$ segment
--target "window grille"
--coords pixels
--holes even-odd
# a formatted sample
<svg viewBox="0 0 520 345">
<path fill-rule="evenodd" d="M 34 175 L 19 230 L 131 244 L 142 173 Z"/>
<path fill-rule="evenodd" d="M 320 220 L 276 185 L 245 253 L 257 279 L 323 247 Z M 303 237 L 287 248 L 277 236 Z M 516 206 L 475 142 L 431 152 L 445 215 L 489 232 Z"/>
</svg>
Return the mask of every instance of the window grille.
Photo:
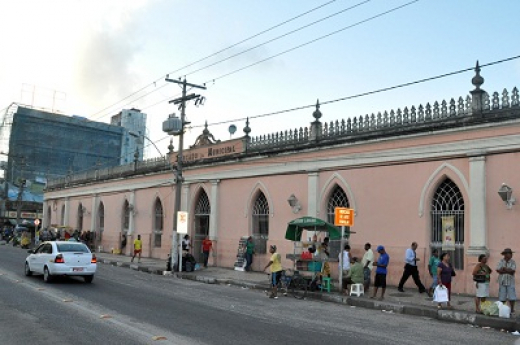
<svg viewBox="0 0 520 345">
<path fill-rule="evenodd" d="M 327 205 L 327 222 L 334 225 L 335 208 L 338 207 L 349 208 L 350 206 L 348 198 L 345 192 L 340 186 L 336 185 L 332 191 L 329 197 Z M 339 257 L 341 241 L 330 241 L 329 246 L 329 252 L 331 258 L 335 258 Z M 350 227 L 345 227 L 345 231 L 349 231 Z M 341 227 L 337 227 L 340 231 L 341 231 Z"/>
<path fill-rule="evenodd" d="M 61 212 L 61 225 L 65 226 L 65 205 L 62 205 Z"/>
<path fill-rule="evenodd" d="M 198 197 L 197 204 L 195 205 L 194 216 L 195 233 L 194 238 L 193 244 L 194 250 L 194 255 L 199 262 L 203 261 L 202 254 L 202 241 L 209 233 L 209 226 L 211 210 L 211 206 L 207 194 L 202 188 Z"/>
<path fill-rule="evenodd" d="M 433 197 L 431 207 L 431 242 L 430 246 L 432 250 L 437 248 L 442 254 L 442 234 L 443 220 L 453 222 L 455 238 L 455 246 L 453 250 L 447 250 L 450 254 L 451 262 L 455 269 L 464 270 L 464 200 L 462 194 L 456 184 L 451 179 L 446 178 L 438 187 Z"/>
<path fill-rule="evenodd" d="M 104 230 L 104 222 L 105 218 L 104 211 L 104 204 L 101 202 L 100 202 L 98 210 L 98 218 L 99 230 L 98 239 L 99 243 L 102 239 L 102 235 Z"/>
<path fill-rule="evenodd" d="M 163 208 L 160 199 L 157 199 L 155 203 L 154 212 L 155 210 L 154 224 L 153 229 L 154 227 L 154 246 L 157 247 L 161 247 L 162 243 L 163 221 Z"/>
<path fill-rule="evenodd" d="M 255 245 L 255 251 L 258 253 L 267 253 L 267 243 L 269 232 L 269 205 L 267 200 L 263 192 L 260 192 L 257 197 L 254 204 L 253 209 L 252 219 L 253 223 L 253 228 L 252 235 Z"/>
<path fill-rule="evenodd" d="M 83 231 L 83 207 L 81 203 L 80 203 L 78 207 L 77 222 L 77 228 L 80 233 Z"/>
<path fill-rule="evenodd" d="M 130 211 L 130 209 L 128 201 L 125 200 L 123 211 L 123 230 L 122 228 L 123 233 L 127 233 L 129 229 Z"/>
</svg>

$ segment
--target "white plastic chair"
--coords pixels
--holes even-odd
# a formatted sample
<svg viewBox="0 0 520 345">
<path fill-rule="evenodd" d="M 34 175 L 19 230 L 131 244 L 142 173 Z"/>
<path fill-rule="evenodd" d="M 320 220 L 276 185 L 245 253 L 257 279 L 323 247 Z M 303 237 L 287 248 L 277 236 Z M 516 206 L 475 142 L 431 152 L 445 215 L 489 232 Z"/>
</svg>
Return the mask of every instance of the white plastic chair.
<svg viewBox="0 0 520 345">
<path fill-rule="evenodd" d="M 350 296 L 356 295 L 358 297 L 362 295 L 364 295 L 364 285 L 362 284 L 353 284 L 351 285 Z"/>
</svg>

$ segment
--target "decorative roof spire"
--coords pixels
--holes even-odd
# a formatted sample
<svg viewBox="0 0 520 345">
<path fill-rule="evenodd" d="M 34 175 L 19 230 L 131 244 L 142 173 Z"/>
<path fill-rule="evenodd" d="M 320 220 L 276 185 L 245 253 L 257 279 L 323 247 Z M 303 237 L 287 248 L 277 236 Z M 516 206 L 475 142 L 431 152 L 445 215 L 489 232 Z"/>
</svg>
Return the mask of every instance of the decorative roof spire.
<svg viewBox="0 0 520 345">
<path fill-rule="evenodd" d="M 322 116 L 322 114 L 319 109 L 320 108 L 319 99 L 317 99 L 316 105 L 316 109 L 313 113 L 313 117 L 317 120 L 315 121 L 319 121 L 319 120 Z"/>
<path fill-rule="evenodd" d="M 484 83 L 484 79 L 480 74 L 481 69 L 479 65 L 479 61 L 477 59 L 475 70 L 476 74 L 472 79 L 472 84 L 476 87 L 475 90 L 480 90 L 480 86 Z"/>
<path fill-rule="evenodd" d="M 251 133 L 251 128 L 249 126 L 249 118 L 247 117 L 246 121 L 246 125 L 243 129 L 243 133 L 244 132 L 246 136 L 249 136 L 250 131 Z"/>
</svg>

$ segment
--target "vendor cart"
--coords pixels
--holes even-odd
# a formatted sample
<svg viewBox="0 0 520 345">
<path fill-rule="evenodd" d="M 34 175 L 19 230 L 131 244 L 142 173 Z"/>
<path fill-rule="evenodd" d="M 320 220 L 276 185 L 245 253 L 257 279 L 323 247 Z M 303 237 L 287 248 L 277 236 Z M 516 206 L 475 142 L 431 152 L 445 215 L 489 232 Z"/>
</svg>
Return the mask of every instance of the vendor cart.
<svg viewBox="0 0 520 345">
<path fill-rule="evenodd" d="M 305 289 L 316 289 L 319 285 L 323 275 L 330 275 L 330 262 L 337 262 L 337 256 L 339 253 L 330 254 L 328 246 L 323 245 L 324 238 L 328 237 L 331 243 L 336 242 L 338 245 L 341 240 L 341 231 L 332 224 L 318 218 L 310 217 L 301 217 L 293 220 L 289 222 L 286 230 L 285 239 L 292 241 L 294 245 L 293 253 L 287 255 L 287 258 L 293 261 L 294 281 L 300 282 L 299 286 Z M 350 233 L 346 233 L 347 239 Z"/>
</svg>

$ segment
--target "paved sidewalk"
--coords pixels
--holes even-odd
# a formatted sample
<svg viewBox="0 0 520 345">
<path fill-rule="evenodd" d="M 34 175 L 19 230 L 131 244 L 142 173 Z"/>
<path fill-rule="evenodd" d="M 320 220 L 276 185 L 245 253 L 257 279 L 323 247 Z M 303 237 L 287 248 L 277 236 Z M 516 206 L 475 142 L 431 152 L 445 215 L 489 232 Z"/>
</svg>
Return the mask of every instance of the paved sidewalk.
<svg viewBox="0 0 520 345">
<path fill-rule="evenodd" d="M 405 289 L 404 293 L 397 291 L 397 288 L 392 286 L 387 288 L 384 300 L 370 299 L 368 294 L 360 297 L 340 295 L 337 291 L 337 281 L 335 285 L 336 290 L 330 293 L 312 292 L 308 297 L 314 299 L 353 306 L 379 310 L 388 314 L 397 313 L 425 317 L 452 322 L 464 323 L 476 327 L 489 327 L 509 331 L 520 330 L 520 319 L 506 319 L 474 314 L 474 296 L 456 294 L 452 295 L 453 310 L 438 310 L 435 303 L 425 293 L 420 294 L 417 289 Z M 235 285 L 255 289 L 264 290 L 269 288 L 267 274 L 263 272 L 244 272 L 226 268 L 216 267 L 209 267 L 198 271 L 175 273 L 173 275 L 180 278 L 193 280 L 211 284 L 224 284 Z M 137 258 L 131 263 L 131 257 L 106 253 L 96 253 L 99 262 L 156 274 L 172 274 L 166 271 L 166 260 L 162 260 L 147 258 L 142 258 L 140 263 L 137 263 Z M 491 302 L 497 299 L 491 298 Z"/>
</svg>

